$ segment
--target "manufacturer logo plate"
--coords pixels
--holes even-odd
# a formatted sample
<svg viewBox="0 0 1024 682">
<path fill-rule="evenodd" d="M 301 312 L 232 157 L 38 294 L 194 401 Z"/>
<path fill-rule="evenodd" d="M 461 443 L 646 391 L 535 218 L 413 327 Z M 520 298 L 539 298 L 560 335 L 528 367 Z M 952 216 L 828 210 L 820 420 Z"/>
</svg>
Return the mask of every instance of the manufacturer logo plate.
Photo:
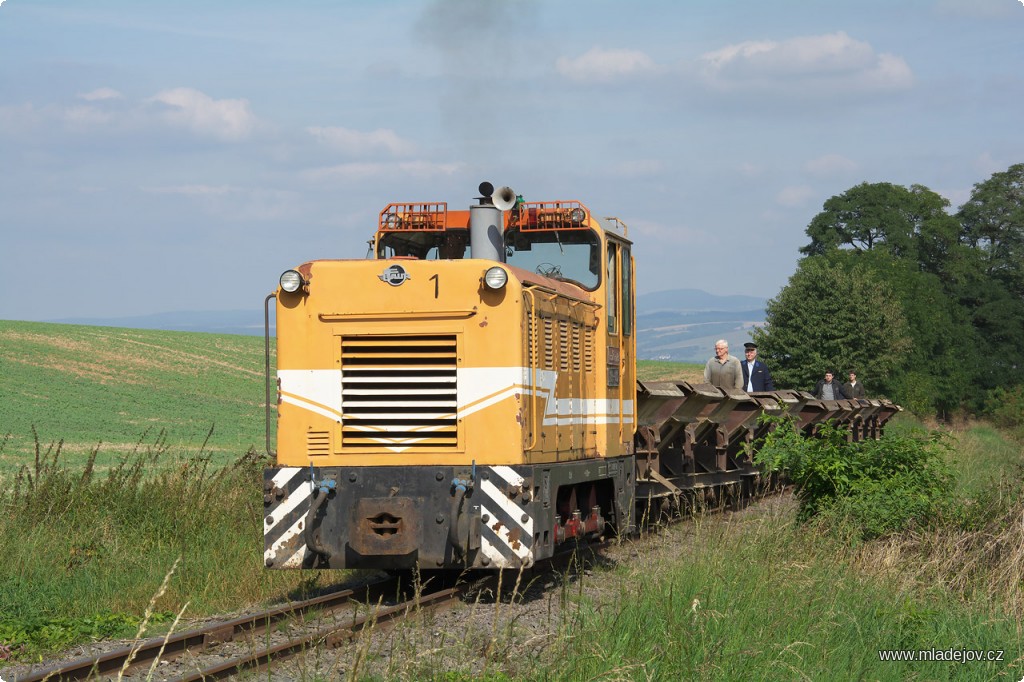
<svg viewBox="0 0 1024 682">
<path fill-rule="evenodd" d="M 400 286 L 407 280 L 412 278 L 410 276 L 401 265 L 392 265 L 385 269 L 378 277 L 382 281 L 387 283 L 392 286 Z"/>
</svg>

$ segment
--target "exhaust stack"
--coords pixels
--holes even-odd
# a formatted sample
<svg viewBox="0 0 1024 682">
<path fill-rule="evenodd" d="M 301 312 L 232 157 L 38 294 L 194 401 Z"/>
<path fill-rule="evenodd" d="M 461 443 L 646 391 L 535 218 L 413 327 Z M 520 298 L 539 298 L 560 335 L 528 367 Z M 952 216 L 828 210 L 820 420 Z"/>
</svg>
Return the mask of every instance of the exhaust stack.
<svg viewBox="0 0 1024 682">
<path fill-rule="evenodd" d="M 471 258 L 482 259 L 504 262 L 503 211 L 511 209 L 516 204 L 516 193 L 509 187 L 501 187 L 496 190 L 490 182 L 482 182 L 479 187 L 480 195 L 478 205 L 470 206 L 470 219 L 469 223 Z"/>
</svg>

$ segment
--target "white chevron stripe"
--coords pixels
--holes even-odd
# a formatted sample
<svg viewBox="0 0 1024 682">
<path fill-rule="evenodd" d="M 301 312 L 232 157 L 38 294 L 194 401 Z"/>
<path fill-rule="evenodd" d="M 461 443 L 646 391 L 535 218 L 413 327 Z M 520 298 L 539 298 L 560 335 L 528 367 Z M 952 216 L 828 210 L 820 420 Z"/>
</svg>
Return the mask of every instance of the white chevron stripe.
<svg viewBox="0 0 1024 682">
<path fill-rule="evenodd" d="M 305 545 L 294 554 L 281 564 L 281 568 L 296 569 L 301 568 L 304 559 L 308 552 L 307 548 Z"/>
<path fill-rule="evenodd" d="M 497 517 L 496 510 L 503 512 L 501 518 L 510 517 L 516 526 L 507 528 L 504 523 L 495 532 L 503 542 L 519 559 L 522 565 L 529 566 L 534 563 L 532 548 L 534 521 L 529 515 L 525 523 L 520 520 L 525 511 L 489 480 L 481 480 L 479 491 L 487 498 L 481 505 L 481 514 L 492 515 L 487 525 L 493 529 Z M 491 544 L 489 537 L 485 535 L 481 539 L 481 552 L 490 559 L 492 567 L 513 567 L 499 549 Z M 518 542 L 511 539 L 513 534 L 518 534 Z"/>
<path fill-rule="evenodd" d="M 272 478 L 272 484 L 282 489 L 285 489 L 288 482 L 296 475 L 303 471 L 303 467 L 282 467 Z"/>
<path fill-rule="evenodd" d="M 303 515 L 292 524 L 288 529 L 271 547 L 266 549 L 264 557 L 265 561 L 276 557 L 281 547 L 287 542 L 303 531 L 305 519 L 305 515 Z M 302 544 L 300 550 L 296 553 L 300 555 L 306 550 L 306 545 Z M 284 567 L 284 564 L 278 563 L 275 559 L 275 567 Z M 294 554 L 289 560 L 294 559 Z M 286 566 L 290 568 L 296 566 Z M 300 566 L 301 564 L 301 556 L 300 558 Z"/>
<path fill-rule="evenodd" d="M 509 466 L 491 466 L 489 469 L 504 480 L 511 486 L 521 486 L 525 479 Z"/>
<path fill-rule="evenodd" d="M 266 528 L 265 532 L 269 532 L 301 504 L 308 503 L 311 498 L 312 492 L 312 482 L 309 486 L 301 485 L 294 491 L 265 517 L 265 523 Z M 266 517 L 270 517 L 270 521 L 266 521 Z"/>
<path fill-rule="evenodd" d="M 544 404 L 543 425 L 550 426 L 615 424 L 620 423 L 618 399 L 572 398 L 551 399 L 559 374 L 555 371 L 534 369 L 523 367 L 458 368 L 457 418 L 463 418 L 514 397 L 537 395 Z M 337 370 L 318 369 L 314 370 L 279 370 L 278 375 L 281 387 L 281 401 L 323 416 L 333 421 L 343 420 L 341 403 L 342 383 L 341 373 Z M 622 401 L 622 423 L 633 424 L 634 400 Z"/>
</svg>

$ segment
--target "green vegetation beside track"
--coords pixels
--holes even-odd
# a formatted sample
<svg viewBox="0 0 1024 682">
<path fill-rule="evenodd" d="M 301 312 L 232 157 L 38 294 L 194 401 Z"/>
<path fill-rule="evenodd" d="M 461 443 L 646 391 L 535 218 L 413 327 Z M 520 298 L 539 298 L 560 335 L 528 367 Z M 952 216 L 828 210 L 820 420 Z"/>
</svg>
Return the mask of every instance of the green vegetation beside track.
<svg viewBox="0 0 1024 682">
<path fill-rule="evenodd" d="M 496 644 L 464 651 L 465 667 L 438 667 L 418 650 L 399 655 L 377 676 L 410 679 L 471 679 L 483 670 L 493 679 L 1020 679 L 1024 673 L 1024 515 L 1021 444 L 992 426 L 974 423 L 947 431 L 950 448 L 941 455 L 953 476 L 942 514 L 870 540 L 852 534 L 834 518 L 799 521 L 796 500 L 776 496 L 742 511 L 703 516 L 667 530 L 628 560 L 594 568 L 548 597 L 565 603 L 542 637 L 532 623 L 525 636 L 515 608 L 492 631 Z M 181 612 L 186 620 L 301 596 L 345 577 L 337 571 L 311 576 L 262 568 L 262 339 L 240 337 L 0 322 L 0 360 L 5 389 L 0 401 L 0 435 L 11 433 L 0 453 L 0 557 L 0 666 L 38 659 L 61 648 L 98 638 L 133 636 L 147 609 L 154 613 L 147 635 L 168 625 Z M 1003 651 L 999 662 L 891 662 L 879 660 L 879 650 Z M 700 367 L 640 363 L 641 378 L 693 380 Z M 921 426 L 902 414 L 888 427 L 889 434 L 908 435 Z M 470 646 L 448 639 L 445 647 Z"/>
</svg>

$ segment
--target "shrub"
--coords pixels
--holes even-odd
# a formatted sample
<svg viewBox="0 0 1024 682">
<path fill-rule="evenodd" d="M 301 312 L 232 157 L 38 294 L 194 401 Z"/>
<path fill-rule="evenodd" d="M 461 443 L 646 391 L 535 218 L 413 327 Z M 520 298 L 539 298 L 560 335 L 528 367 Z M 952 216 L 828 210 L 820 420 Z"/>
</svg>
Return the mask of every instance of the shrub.
<svg viewBox="0 0 1024 682">
<path fill-rule="evenodd" d="M 805 521 L 815 516 L 851 528 L 864 540 L 894 533 L 916 524 L 924 524 L 946 508 L 953 485 L 952 475 L 942 456 L 949 446 L 943 434 L 890 436 L 880 440 L 848 442 L 846 432 L 827 424 L 822 426 L 815 437 L 804 437 L 795 427 L 792 420 L 768 417 L 776 426 L 763 438 L 754 460 L 771 471 L 781 472 L 794 484 L 796 496 L 800 503 L 799 518 Z"/>
<path fill-rule="evenodd" d="M 996 425 L 1013 431 L 1018 438 L 1024 436 L 1024 386 L 1017 386 L 1010 389 L 999 387 L 989 392 L 984 405 L 984 412 Z"/>
</svg>

